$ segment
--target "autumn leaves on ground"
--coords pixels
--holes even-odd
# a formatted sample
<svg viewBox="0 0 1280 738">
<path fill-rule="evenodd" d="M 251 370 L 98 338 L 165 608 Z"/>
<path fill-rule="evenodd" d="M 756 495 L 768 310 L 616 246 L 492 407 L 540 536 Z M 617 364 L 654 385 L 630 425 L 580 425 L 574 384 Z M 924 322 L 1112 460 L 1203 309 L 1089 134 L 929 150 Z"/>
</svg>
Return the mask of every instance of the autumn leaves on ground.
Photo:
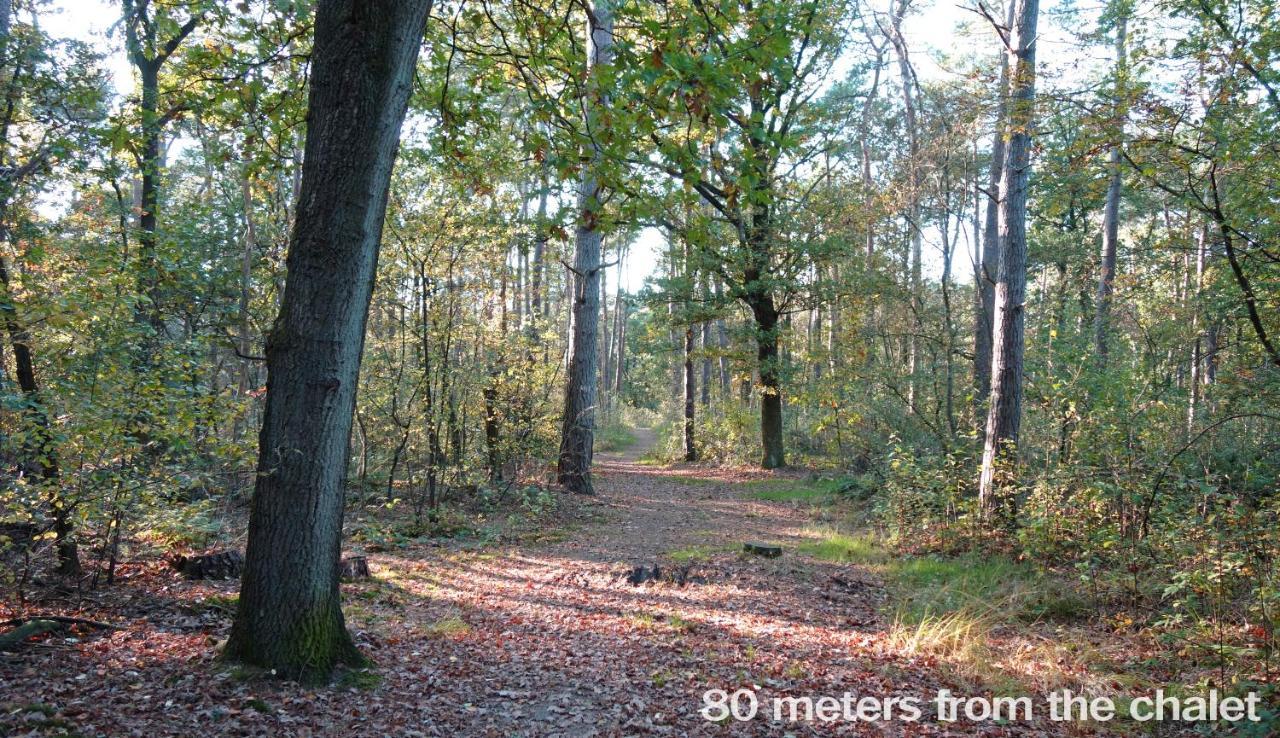
<svg viewBox="0 0 1280 738">
<path fill-rule="evenodd" d="M 118 588 L 26 605 L 3 617 L 53 609 L 118 625 L 118 630 L 83 629 L 61 634 L 0 657 L 1 733 L 8 735 L 486 736 L 882 734 L 891 735 L 1026 735 L 1032 726 L 965 722 L 941 724 L 927 714 L 919 721 L 773 723 L 768 701 L 775 697 L 859 694 L 927 700 L 946 687 L 957 694 L 1026 693 L 1063 683 L 1091 687 L 1089 674 L 1071 673 L 1071 654 L 1057 653 L 1031 628 L 1000 636 L 975 617 L 950 623 L 904 621 L 911 604 L 884 577 L 886 559 L 869 539 L 837 533 L 846 513 L 826 503 L 831 485 L 800 469 L 771 473 L 690 466 L 660 467 L 640 461 L 653 433 L 642 429 L 629 450 L 597 457 L 598 499 L 568 500 L 550 524 L 516 542 L 419 539 L 369 554 L 373 579 L 344 584 L 344 609 L 358 645 L 376 664 L 368 670 L 343 673 L 332 686 L 314 688 L 270 679 L 218 660 L 235 605 L 236 582 L 186 582 L 157 562 L 131 565 Z M 706 689 L 752 689 L 762 706 L 754 720 L 708 721 L 700 714 Z M 743 542 L 779 544 L 784 552 L 776 559 L 742 553 Z M 1081 725 L 1039 724 L 1034 730 L 1065 734 L 1090 733 Z"/>
</svg>

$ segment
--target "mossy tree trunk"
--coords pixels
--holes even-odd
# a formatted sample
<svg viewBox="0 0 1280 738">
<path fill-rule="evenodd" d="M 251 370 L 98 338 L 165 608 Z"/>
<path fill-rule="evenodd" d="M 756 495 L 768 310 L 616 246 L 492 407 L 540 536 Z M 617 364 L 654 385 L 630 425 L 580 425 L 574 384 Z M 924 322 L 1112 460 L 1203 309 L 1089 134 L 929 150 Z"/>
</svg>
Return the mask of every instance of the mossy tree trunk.
<svg viewBox="0 0 1280 738">
<path fill-rule="evenodd" d="M 298 211 L 287 263 L 288 275 L 280 312 L 267 344 L 267 395 L 239 609 L 226 650 L 227 658 L 273 670 L 280 676 L 313 681 L 325 679 L 336 665 L 363 662 L 347 632 L 341 611 L 338 581 L 345 474 L 361 353 L 394 159 L 431 0 L 325 0 L 317 4 L 306 144 Z"/>
</svg>

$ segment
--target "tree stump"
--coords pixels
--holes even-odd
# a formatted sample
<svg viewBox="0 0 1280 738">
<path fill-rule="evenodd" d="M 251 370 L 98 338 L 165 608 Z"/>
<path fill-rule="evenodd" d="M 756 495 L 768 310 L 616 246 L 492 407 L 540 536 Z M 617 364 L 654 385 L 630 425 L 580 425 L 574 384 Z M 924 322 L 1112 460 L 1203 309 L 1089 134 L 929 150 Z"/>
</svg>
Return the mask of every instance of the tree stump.
<svg viewBox="0 0 1280 738">
<path fill-rule="evenodd" d="M 755 542 L 747 542 L 743 544 L 743 551 L 749 554 L 771 558 L 776 558 L 780 556 L 782 552 L 782 548 L 780 546 Z"/>
<path fill-rule="evenodd" d="M 342 558 L 340 562 L 340 578 L 348 580 L 355 579 L 363 579 L 371 577 L 367 557 L 361 556 L 353 556 Z"/>
<path fill-rule="evenodd" d="M 180 555 L 170 558 L 168 564 L 186 578 L 194 580 L 209 579 L 237 579 L 241 576 L 244 560 L 239 551 L 229 550 L 190 557 Z"/>
</svg>

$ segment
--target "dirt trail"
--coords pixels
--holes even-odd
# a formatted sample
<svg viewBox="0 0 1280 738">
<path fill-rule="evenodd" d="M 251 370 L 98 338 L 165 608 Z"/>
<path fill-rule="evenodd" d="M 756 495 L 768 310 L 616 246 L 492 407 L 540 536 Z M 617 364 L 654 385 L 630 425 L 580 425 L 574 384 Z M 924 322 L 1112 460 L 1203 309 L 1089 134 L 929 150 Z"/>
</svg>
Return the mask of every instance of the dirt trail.
<svg viewBox="0 0 1280 738">
<path fill-rule="evenodd" d="M 598 454 L 596 473 L 598 519 L 557 542 L 522 546 L 454 561 L 450 564 L 379 561 L 407 572 L 400 584 L 417 597 L 430 597 L 431 616 L 410 605 L 406 622 L 429 621 L 443 609 L 466 623 L 465 632 L 420 642 L 420 688 L 428 689 L 432 718 L 416 729 L 426 734 L 494 736 L 771 735 L 824 733 L 899 734 L 894 725 L 776 725 L 762 716 L 747 723 L 712 724 L 699 715 L 705 690 L 760 685 L 762 701 L 768 695 L 840 695 L 849 690 L 887 696 L 913 688 L 932 693 L 927 683 L 897 684 L 912 667 L 886 656 L 877 608 L 884 592 L 867 573 L 787 555 L 775 560 L 739 556 L 743 540 L 778 542 L 790 548 L 814 535 L 807 511 L 788 504 L 755 502 L 737 485 L 745 475 L 691 468 L 659 468 L 638 463 L 654 442 L 653 431 L 641 429 L 633 446 L 623 452 Z M 634 587 L 624 579 L 631 567 L 656 565 L 668 573 L 688 563 L 693 583 L 650 582 Z M 442 717 L 455 728 L 432 724 Z"/>
<path fill-rule="evenodd" d="M 861 695 L 930 697 L 943 685 L 934 662 L 903 656 L 888 645 L 884 621 L 877 614 L 885 593 L 873 576 L 856 568 L 808 559 L 796 547 L 814 538 L 810 510 L 800 505 L 757 501 L 743 481 L 778 475 L 642 465 L 638 460 L 654 443 L 653 431 L 640 429 L 636 444 L 623 452 L 599 454 L 596 469 L 597 498 L 583 501 L 583 522 L 541 542 L 469 550 L 420 546 L 371 557 L 377 581 L 345 586 L 347 619 L 362 649 L 377 663 L 376 680 L 362 688 L 308 688 L 237 677 L 215 661 L 217 629 L 131 631 L 9 674 L 11 695 L 71 711 L 84 734 L 128 735 L 415 736 L 866 735 L 1023 735 L 1017 727 L 903 722 L 774 724 L 770 699 L 781 696 Z M 699 715 L 706 689 L 757 689 L 760 715 L 748 722 L 711 723 Z M 683 587 L 669 580 L 632 585 L 625 578 L 633 566 L 657 566 L 668 574 L 687 564 L 691 581 Z M 777 560 L 739 554 L 745 539 L 780 543 L 788 550 Z"/>
</svg>

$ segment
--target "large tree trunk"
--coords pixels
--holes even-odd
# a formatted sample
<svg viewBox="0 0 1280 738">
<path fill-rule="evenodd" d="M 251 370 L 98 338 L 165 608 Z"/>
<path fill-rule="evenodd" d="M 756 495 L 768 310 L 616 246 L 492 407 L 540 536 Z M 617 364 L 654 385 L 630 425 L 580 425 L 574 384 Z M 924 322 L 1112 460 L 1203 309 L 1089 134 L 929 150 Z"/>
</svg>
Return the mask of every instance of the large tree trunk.
<svg viewBox="0 0 1280 738">
<path fill-rule="evenodd" d="M 779 313 L 771 286 L 767 281 L 773 267 L 772 260 L 773 241 L 776 235 L 773 211 L 770 206 L 776 195 L 770 170 L 758 171 L 759 179 L 753 195 L 755 202 L 751 209 L 750 226 L 746 234 L 747 265 L 743 272 L 743 299 L 752 312 L 757 348 L 757 369 L 759 376 L 761 412 L 762 468 L 773 469 L 785 466 L 783 422 L 782 369 L 779 353 Z M 752 136 L 747 142 L 756 162 L 764 162 L 766 158 L 763 142 Z M 759 110 L 761 103 L 753 98 L 752 111 Z"/>
<path fill-rule="evenodd" d="M 347 457 L 363 341 L 394 159 L 431 0 L 324 0 L 317 5 L 302 191 L 288 259 L 288 275 L 280 312 L 267 344 L 268 387 L 243 578 L 236 619 L 225 651 L 229 658 L 270 669 L 280 676 L 310 680 L 327 678 L 336 664 L 364 662 L 346 630 L 340 604 L 338 573 Z"/>
<path fill-rule="evenodd" d="M 762 455 L 761 468 L 772 469 L 785 466 L 785 455 L 783 433 L 781 370 L 779 351 L 779 314 L 771 294 L 764 292 L 748 292 L 748 303 L 752 310 L 757 344 L 757 361 L 760 389 Z"/>
<path fill-rule="evenodd" d="M 992 337 L 994 322 L 995 281 L 998 276 L 1001 247 L 998 229 L 1000 194 L 1000 184 L 1005 162 L 1005 126 L 1008 106 L 1009 70 L 1007 63 L 1002 63 L 1000 77 L 985 210 L 985 223 L 982 240 L 982 251 L 975 283 L 977 298 L 974 326 L 974 390 L 975 416 L 980 424 L 984 421 L 991 388 Z M 1015 0 L 1007 0 L 1006 27 L 1012 28 Z"/>
<path fill-rule="evenodd" d="M 761 392 L 762 469 L 773 469 L 785 466 L 785 455 L 783 435 L 783 412 L 777 328 L 777 316 L 770 299 L 757 315 L 766 315 L 773 311 L 773 319 L 757 317 L 758 345 L 758 358 Z"/>
<path fill-rule="evenodd" d="M 577 227 L 572 281 L 573 287 L 570 333 L 571 337 L 557 480 L 569 491 L 584 494 L 594 494 L 591 478 L 597 369 L 597 340 L 601 293 L 600 279 L 602 233 L 600 224 L 602 187 L 596 175 L 602 155 L 598 145 L 593 143 L 591 147 L 591 161 L 583 169 L 578 192 L 579 223 Z M 587 130 L 594 131 L 604 124 L 604 114 L 609 108 L 609 98 L 600 85 L 602 74 L 596 68 L 611 64 L 613 40 L 612 0 L 598 0 L 589 15 L 588 78 L 588 99 L 584 101 Z"/>
<path fill-rule="evenodd" d="M 1026 201 L 1034 107 L 1035 45 L 1039 0 L 1015 0 L 1014 22 L 1010 31 L 1008 61 L 1010 76 L 1006 158 L 1000 186 L 999 237 L 1001 255 L 995 292 L 992 370 L 993 376 L 979 489 L 980 504 L 986 513 L 994 510 L 1007 466 L 1015 460 L 1022 408 L 1022 396 L 1027 245 L 1026 240 Z"/>
<path fill-rule="evenodd" d="M 1114 120 L 1116 140 L 1112 142 L 1108 163 L 1110 178 L 1104 206 L 1102 233 L 1102 244 L 1094 329 L 1095 335 L 1095 359 L 1105 367 L 1109 350 L 1108 338 L 1113 287 L 1116 270 L 1118 236 L 1119 208 L 1122 184 L 1121 169 L 1121 142 L 1123 138 L 1123 81 L 1126 65 L 1126 18 L 1122 13 L 1117 20 L 1115 44 L 1117 57 L 1115 70 L 1114 101 Z"/>
<path fill-rule="evenodd" d="M 752 313 L 757 349 L 757 369 L 759 376 L 761 412 L 762 468 L 771 469 L 785 466 L 781 380 L 782 370 L 779 352 L 779 313 L 772 293 L 764 281 L 770 265 L 769 241 L 773 237 L 771 217 L 767 206 L 759 205 L 754 208 L 751 230 L 747 243 L 751 260 L 750 265 L 744 272 L 744 299 Z"/>
</svg>

